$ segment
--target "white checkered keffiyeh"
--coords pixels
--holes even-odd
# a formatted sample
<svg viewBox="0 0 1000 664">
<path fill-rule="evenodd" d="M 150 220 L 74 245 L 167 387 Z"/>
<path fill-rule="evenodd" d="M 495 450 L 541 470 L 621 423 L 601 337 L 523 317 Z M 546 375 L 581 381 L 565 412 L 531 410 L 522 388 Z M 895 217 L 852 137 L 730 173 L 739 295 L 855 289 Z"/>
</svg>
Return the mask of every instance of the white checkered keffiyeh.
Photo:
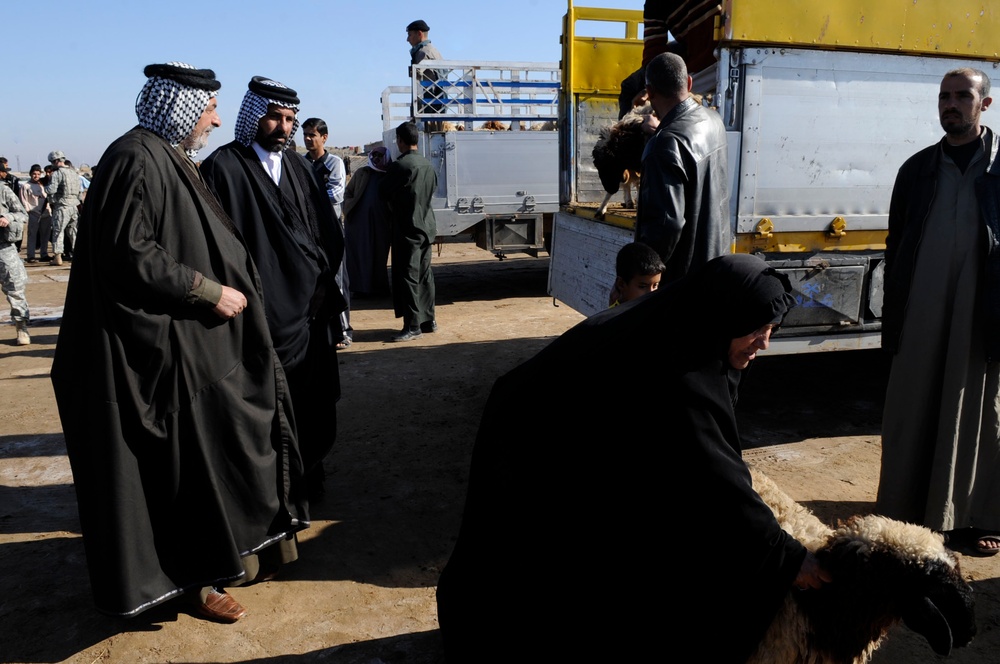
<svg viewBox="0 0 1000 664">
<path fill-rule="evenodd" d="M 248 90 L 243 99 L 236 122 L 235 131 L 235 137 L 237 141 L 246 146 L 250 146 L 257 134 L 259 121 L 267 112 L 268 104 L 274 104 L 286 108 L 292 108 L 297 114 L 299 107 L 295 105 L 263 97 L 252 91 Z M 290 136 L 294 136 L 299 126 L 299 121 L 296 116 Z M 282 88 L 288 87 L 274 81 L 267 81 L 266 84 Z"/>
<path fill-rule="evenodd" d="M 216 92 L 189 87 L 173 80 L 154 76 L 149 78 L 140 92 L 136 102 L 136 112 L 140 126 L 156 134 L 176 147 L 191 133 L 207 106 L 210 99 L 216 96 Z M 180 62 L 170 62 L 169 65 L 190 69 L 195 69 L 192 65 Z"/>
</svg>

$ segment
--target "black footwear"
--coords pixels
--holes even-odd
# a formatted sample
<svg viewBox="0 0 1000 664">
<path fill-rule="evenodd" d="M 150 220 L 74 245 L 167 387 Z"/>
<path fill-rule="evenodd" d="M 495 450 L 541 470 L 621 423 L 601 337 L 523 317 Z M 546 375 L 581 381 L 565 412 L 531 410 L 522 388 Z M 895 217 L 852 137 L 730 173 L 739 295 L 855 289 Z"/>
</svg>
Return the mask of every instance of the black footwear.
<svg viewBox="0 0 1000 664">
<path fill-rule="evenodd" d="M 433 333 L 437 331 L 438 327 L 436 320 L 430 320 L 432 321 L 427 321 L 420 324 L 420 331 L 424 333 Z"/>
<path fill-rule="evenodd" d="M 419 326 L 415 328 L 404 328 L 403 331 L 398 334 L 393 336 L 389 341 L 396 342 L 403 342 L 412 340 L 422 336 L 421 328 Z"/>
</svg>

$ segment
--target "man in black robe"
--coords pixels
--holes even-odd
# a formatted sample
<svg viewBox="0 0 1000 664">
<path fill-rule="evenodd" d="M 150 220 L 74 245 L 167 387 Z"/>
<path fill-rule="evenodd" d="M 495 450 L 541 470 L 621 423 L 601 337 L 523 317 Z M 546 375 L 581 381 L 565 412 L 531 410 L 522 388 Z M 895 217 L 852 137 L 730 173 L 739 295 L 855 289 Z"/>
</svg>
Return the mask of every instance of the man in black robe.
<svg viewBox="0 0 1000 664">
<path fill-rule="evenodd" d="M 754 489 L 741 452 L 733 405 L 739 373 L 768 342 L 771 331 L 793 302 L 787 280 L 752 255 L 731 255 L 717 259 L 673 285 L 591 317 L 496 382 L 485 407 L 473 453 L 466 506 L 454 551 L 441 576 L 437 590 L 439 620 L 449 662 L 544 660 L 575 661 L 669 661 L 681 652 L 691 660 L 735 664 L 748 659 L 792 586 L 814 587 L 830 579 L 804 547 L 784 532 Z M 511 411 L 520 414 L 516 429 L 509 426 Z M 544 403 L 552 408 L 524 408 L 524 404 Z"/>
<path fill-rule="evenodd" d="M 301 448 L 308 475 L 310 498 L 315 501 L 323 495 L 323 459 L 332 448 L 336 435 L 336 405 L 341 393 L 335 346 L 343 337 L 339 316 L 347 306 L 335 280 L 343 256 L 344 242 L 341 227 L 324 188 L 307 160 L 287 147 L 298 126 L 297 116 L 299 101 L 295 91 L 273 80 L 253 76 L 237 117 L 236 140 L 218 149 L 202 163 L 202 174 L 243 236 L 261 276 L 268 322 L 276 350 L 289 382 Z"/>
<path fill-rule="evenodd" d="M 189 590 L 201 614 L 218 621 L 235 622 L 247 612 L 220 587 L 256 579 L 267 556 L 273 564 L 294 558 L 293 533 L 309 525 L 302 465 L 292 423 L 286 382 L 267 328 L 259 278 L 240 236 L 202 181 L 191 157 L 219 124 L 215 97 L 219 84 L 211 70 L 199 70 L 180 62 L 146 67 L 147 81 L 136 103 L 139 125 L 114 142 L 103 154 L 85 203 L 51 375 L 73 473 L 91 582 L 99 610 L 128 617 Z"/>
<path fill-rule="evenodd" d="M 390 164 L 379 186 L 378 195 L 387 205 L 391 223 L 391 266 L 392 292 L 395 316 L 403 319 L 402 331 L 390 339 L 395 342 L 407 341 L 420 337 L 423 332 L 436 332 L 435 307 L 435 287 L 431 265 L 431 250 L 436 234 L 436 222 L 432 206 L 432 196 L 437 187 L 437 176 L 432 165 L 417 152 L 419 134 L 415 124 L 407 122 L 396 127 L 396 141 L 401 157 Z"/>
</svg>

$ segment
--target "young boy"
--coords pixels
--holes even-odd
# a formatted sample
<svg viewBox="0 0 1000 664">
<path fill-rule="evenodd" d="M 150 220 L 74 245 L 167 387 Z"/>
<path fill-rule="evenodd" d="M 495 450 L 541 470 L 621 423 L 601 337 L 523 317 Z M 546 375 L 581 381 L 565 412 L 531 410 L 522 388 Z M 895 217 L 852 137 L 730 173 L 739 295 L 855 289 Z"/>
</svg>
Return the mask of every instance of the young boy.
<svg viewBox="0 0 1000 664">
<path fill-rule="evenodd" d="M 613 307 L 637 298 L 650 292 L 657 290 L 661 279 L 661 274 L 665 267 L 664 263 L 653 249 L 643 243 L 633 242 L 622 247 L 616 257 L 616 278 L 609 299 L 609 306 Z"/>
</svg>

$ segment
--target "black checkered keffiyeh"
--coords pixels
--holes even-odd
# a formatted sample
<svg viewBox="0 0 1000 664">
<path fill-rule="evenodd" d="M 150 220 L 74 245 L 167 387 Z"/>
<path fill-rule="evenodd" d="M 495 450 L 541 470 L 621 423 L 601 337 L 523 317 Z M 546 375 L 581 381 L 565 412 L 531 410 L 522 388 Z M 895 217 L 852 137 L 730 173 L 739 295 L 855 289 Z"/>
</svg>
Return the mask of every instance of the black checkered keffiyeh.
<svg viewBox="0 0 1000 664">
<path fill-rule="evenodd" d="M 269 87 L 274 89 L 274 95 L 268 96 L 263 96 L 252 89 L 248 90 L 243 99 L 236 122 L 235 131 L 235 137 L 237 141 L 246 146 L 250 146 L 257 134 L 259 121 L 267 112 L 268 105 L 272 104 L 291 109 L 297 113 L 299 109 L 295 91 L 280 83 L 272 80 L 260 77 L 253 77 L 249 87 L 264 91 Z M 299 126 L 299 121 L 296 116 L 290 136 L 294 136 Z M 294 99 L 294 103 L 287 100 Z"/>
<path fill-rule="evenodd" d="M 154 75 L 149 78 L 139 94 L 136 103 L 136 112 L 140 126 L 156 134 L 176 147 L 191 133 L 207 106 L 210 99 L 217 95 L 217 91 L 204 89 L 183 84 L 173 79 Z M 193 66 L 180 62 L 169 62 L 168 66 L 194 70 Z"/>
</svg>

